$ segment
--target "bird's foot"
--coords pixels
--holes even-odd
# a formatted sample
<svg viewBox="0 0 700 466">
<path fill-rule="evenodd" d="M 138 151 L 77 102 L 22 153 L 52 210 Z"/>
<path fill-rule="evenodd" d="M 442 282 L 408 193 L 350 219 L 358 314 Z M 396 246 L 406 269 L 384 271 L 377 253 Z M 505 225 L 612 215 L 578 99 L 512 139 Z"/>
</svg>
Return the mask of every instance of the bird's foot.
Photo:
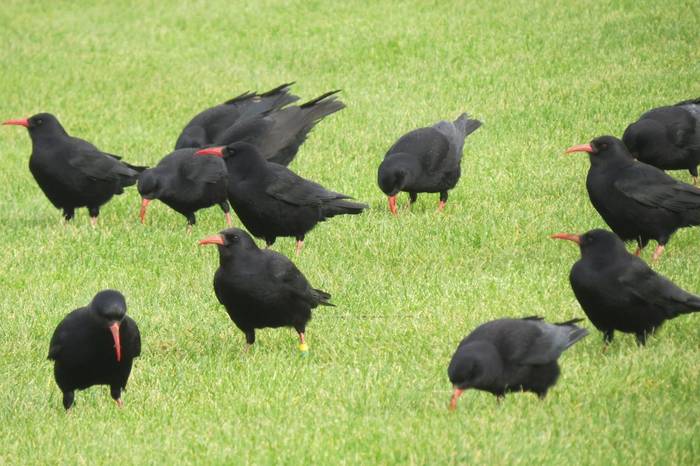
<svg viewBox="0 0 700 466">
<path fill-rule="evenodd" d="M 188 224 L 187 227 L 186 232 L 189 236 L 192 232 L 192 228 L 193 228 L 192 224 Z"/>
<path fill-rule="evenodd" d="M 652 261 L 656 261 L 660 258 L 664 251 L 665 247 L 664 245 L 658 245 L 655 250 L 652 257 Z"/>
<path fill-rule="evenodd" d="M 698 184 L 698 177 L 696 176 L 692 176 L 692 181 L 694 186 L 697 186 Z"/>
<path fill-rule="evenodd" d="M 123 408 L 124 403 L 123 402 L 121 399 L 121 398 L 117 399 L 115 401 L 116 405 L 117 403 L 118 408 Z"/>
<path fill-rule="evenodd" d="M 642 248 L 638 247 L 637 247 L 634 253 L 635 256 L 639 257 L 642 251 Z"/>
<path fill-rule="evenodd" d="M 446 204 L 446 202 L 441 200 L 439 203 L 438 209 L 437 210 L 438 212 L 442 212 Z"/>
<path fill-rule="evenodd" d="M 299 256 L 303 247 L 304 243 L 304 241 L 302 240 L 298 240 L 296 241 L 296 245 L 295 252 L 296 256 Z"/>
<path fill-rule="evenodd" d="M 229 212 L 227 212 L 225 213 L 226 223 L 228 227 L 232 227 L 232 220 L 231 216 Z"/>
<path fill-rule="evenodd" d="M 96 228 L 97 224 L 97 217 L 90 217 L 90 222 L 92 227 L 95 228 Z"/>
</svg>

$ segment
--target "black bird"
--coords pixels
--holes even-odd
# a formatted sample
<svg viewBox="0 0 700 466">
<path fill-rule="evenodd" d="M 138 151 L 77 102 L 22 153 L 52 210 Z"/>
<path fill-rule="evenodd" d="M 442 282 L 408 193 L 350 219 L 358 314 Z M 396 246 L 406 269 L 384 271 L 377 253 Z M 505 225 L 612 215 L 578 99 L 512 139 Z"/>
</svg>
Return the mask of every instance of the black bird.
<svg viewBox="0 0 700 466">
<path fill-rule="evenodd" d="M 538 317 L 528 317 L 521 319 L 500 319 L 482 324 L 461 341 L 451 360 L 448 370 L 448 376 L 454 387 L 454 391 L 450 404 L 450 409 L 456 409 L 458 399 L 464 390 L 471 388 L 491 393 L 501 399 L 507 392 L 520 391 L 528 391 L 536 393 L 540 398 L 544 398 L 549 390 L 557 381 L 560 371 L 557 361 L 560 355 L 568 348 L 588 334 L 587 330 L 575 325 L 580 319 L 574 319 L 566 322 L 551 324 Z"/>
<path fill-rule="evenodd" d="M 140 213 L 141 223 L 145 222 L 146 209 L 151 200 L 158 199 L 187 218 L 189 230 L 196 222 L 195 213 L 200 209 L 205 208 L 218 204 L 225 213 L 227 225 L 231 226 L 230 208 L 227 198 L 228 175 L 225 163 L 219 157 L 209 157 L 195 156 L 196 149 L 189 148 L 177 150 L 163 158 L 156 167 L 146 170 L 140 175 L 137 187 L 143 199 Z"/>
<path fill-rule="evenodd" d="M 570 147 L 566 152 L 587 152 L 591 163 L 586 182 L 587 189 L 592 204 L 612 230 L 624 241 L 638 241 L 637 256 L 650 240 L 656 240 L 658 245 L 653 255 L 653 260 L 658 260 L 671 236 L 680 228 L 700 224 L 700 189 L 688 184 L 677 181 L 659 169 L 633 159 L 622 141 L 612 136 L 602 136 L 595 139 L 590 143 Z"/>
<path fill-rule="evenodd" d="M 693 177 L 693 183 L 697 184 L 698 172 L 697 167 L 700 162 L 700 98 L 681 102 L 672 106 L 666 106 L 653 109 L 643 114 L 636 122 L 631 124 L 624 132 L 623 141 L 634 157 L 643 162 L 665 170 L 687 169 Z"/>
<path fill-rule="evenodd" d="M 94 385 L 109 385 L 112 397 L 121 408 L 121 390 L 125 389 L 132 367 L 133 359 L 139 356 L 141 351 L 140 333 L 135 321 L 126 315 L 126 303 L 123 295 L 115 290 L 104 290 L 97 293 L 89 305 L 72 311 L 58 325 L 51 339 L 48 358 L 55 361 L 54 372 L 56 382 L 63 394 L 63 405 L 67 411 L 74 403 L 74 391 L 88 388 Z"/>
<path fill-rule="evenodd" d="M 418 193 L 440 193 L 439 211 L 443 209 L 448 198 L 448 190 L 455 187 L 461 176 L 461 162 L 465 138 L 483 124 L 478 120 L 470 119 L 467 113 L 463 113 L 453 122 L 441 121 L 431 127 L 420 128 L 403 135 L 388 151 L 378 169 L 378 186 L 388 196 L 390 212 L 397 216 L 396 197 L 400 191 L 409 192 L 411 206 L 417 199 Z"/>
<path fill-rule="evenodd" d="M 216 147 L 198 150 L 197 155 L 215 155 L 224 158 L 229 173 L 228 194 L 231 205 L 242 223 L 254 236 L 264 239 L 270 247 L 278 237 L 296 237 L 296 254 L 301 251 L 305 235 L 320 222 L 339 214 L 360 214 L 368 205 L 350 201 L 350 196 L 327 190 L 320 185 L 300 177 L 282 165 L 266 161 L 255 147 L 246 143 L 235 143 L 225 147 Z"/>
<path fill-rule="evenodd" d="M 91 218 L 91 223 L 95 226 L 100 208 L 115 195 L 122 194 L 125 187 L 135 184 L 139 175 L 146 167 L 133 166 L 121 161 L 120 157 L 102 152 L 89 142 L 68 135 L 55 116 L 48 113 L 39 113 L 27 119 L 17 119 L 5 121 L 3 125 L 19 125 L 27 128 L 32 141 L 33 150 L 29 163 L 30 170 L 41 189 L 55 207 L 63 210 L 63 215 L 66 221 L 72 219 L 76 208 L 87 207 Z"/>
<path fill-rule="evenodd" d="M 286 83 L 276 88 L 261 94 L 247 92 L 224 103 L 203 111 L 194 117 L 185 127 L 176 142 L 175 149 L 190 148 L 200 148 L 214 143 L 221 134 L 238 121 L 244 121 L 281 108 L 298 100 L 297 96 L 290 94 L 290 86 L 295 83 Z"/>
<path fill-rule="evenodd" d="M 230 228 L 218 234 L 200 240 L 199 245 L 214 244 L 218 246 L 220 265 L 214 277 L 214 289 L 219 302 L 224 305 L 232 321 L 246 336 L 247 348 L 255 342 L 255 329 L 285 327 L 293 327 L 299 335 L 300 344 L 299 348 L 304 354 L 309 350 L 305 340 L 305 328 L 311 317 L 311 310 L 319 305 L 332 306 L 329 302 L 331 296 L 324 291 L 312 288 L 305 277 L 288 258 L 274 251 L 259 249 L 251 237 L 245 231 L 235 228 Z"/>
<path fill-rule="evenodd" d="M 678 287 L 666 278 L 655 272 L 643 261 L 626 250 L 622 241 L 614 234 L 605 230 L 595 229 L 581 235 L 562 233 L 554 234 L 552 238 L 569 240 L 579 244 L 582 257 L 573 265 L 569 277 L 572 289 L 581 306 L 595 327 L 603 333 L 605 344 L 612 342 L 615 330 L 627 333 L 634 333 L 639 344 L 643 346 L 648 335 L 652 334 L 667 320 L 682 314 L 700 311 L 700 296 L 690 294 Z"/>
<path fill-rule="evenodd" d="M 269 161 L 286 166 L 291 162 L 312 129 L 323 118 L 346 107 L 335 95 L 341 91 L 337 90 L 322 95 L 300 106 L 289 106 L 279 110 L 259 115 L 253 118 L 243 119 L 220 134 L 214 141 L 215 145 L 229 145 L 236 142 L 246 142 L 256 146 L 262 157 Z"/>
</svg>

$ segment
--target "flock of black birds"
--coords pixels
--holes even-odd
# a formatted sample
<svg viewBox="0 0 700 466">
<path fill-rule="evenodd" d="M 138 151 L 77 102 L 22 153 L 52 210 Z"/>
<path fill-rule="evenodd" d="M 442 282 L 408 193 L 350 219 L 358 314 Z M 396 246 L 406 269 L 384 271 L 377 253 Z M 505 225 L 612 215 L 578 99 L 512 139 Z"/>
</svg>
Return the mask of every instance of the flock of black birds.
<svg viewBox="0 0 700 466">
<path fill-rule="evenodd" d="M 224 211 L 229 228 L 199 241 L 201 245 L 217 245 L 220 263 L 214 278 L 214 291 L 236 326 L 246 335 L 247 348 L 255 342 L 255 329 L 290 326 L 298 332 L 302 355 L 309 351 L 304 334 L 313 308 L 330 305 L 330 294 L 313 287 L 288 257 L 268 249 L 280 237 L 294 237 L 298 256 L 306 235 L 320 222 L 340 214 L 359 214 L 368 206 L 301 177 L 287 168 L 310 132 L 319 121 L 345 107 L 334 90 L 299 106 L 287 83 L 262 94 L 247 93 L 195 115 L 177 139 L 175 149 L 152 168 L 131 165 L 81 139 L 69 136 L 55 116 L 45 113 L 2 123 L 27 127 L 33 148 L 28 167 L 41 189 L 68 222 L 77 208 L 86 207 L 95 227 L 101 206 L 136 182 L 142 198 L 140 218 L 145 223 L 147 205 L 156 198 L 184 216 L 191 231 L 197 210 L 217 205 Z M 700 188 L 670 178 L 662 169 L 689 169 L 695 183 L 700 156 L 700 98 L 650 110 L 624 132 L 623 140 L 607 135 L 565 151 L 588 153 L 591 162 L 586 184 L 591 202 L 613 232 L 596 229 L 583 234 L 557 233 L 551 237 L 578 243 L 582 257 L 571 268 L 570 283 L 576 297 L 592 324 L 603 333 L 605 345 L 611 343 L 615 331 L 634 334 L 640 346 L 668 319 L 700 310 L 700 297 L 682 290 L 637 257 L 651 239 L 659 243 L 652 257 L 657 261 L 671 236 L 680 228 L 700 224 Z M 454 389 L 450 406 L 453 410 L 464 389 L 486 390 L 500 398 L 511 391 L 530 391 L 543 398 L 559 377 L 558 356 L 589 333 L 577 324 L 582 318 L 551 324 L 536 316 L 515 319 L 499 319 L 479 326 L 458 345 L 447 370 Z M 112 398 L 121 406 L 121 392 L 126 386 L 134 358 L 141 354 L 141 337 L 136 323 L 126 315 L 126 300 L 118 290 L 103 290 L 96 294 L 89 306 L 72 311 L 59 323 L 51 339 L 49 354 L 66 411 L 74 404 L 74 391 L 99 384 L 110 385 Z M 411 205 L 420 193 L 439 193 L 439 211 L 462 175 L 460 166 L 465 138 L 482 125 L 464 113 L 453 122 L 445 121 L 406 133 L 389 149 L 378 169 L 378 186 L 388 197 L 390 213 L 398 215 L 396 199 L 399 192 L 408 192 Z M 265 241 L 267 247 L 261 250 L 247 231 L 231 227 L 230 206 L 250 234 Z M 636 254 L 628 252 L 623 241 L 637 241 Z"/>
</svg>

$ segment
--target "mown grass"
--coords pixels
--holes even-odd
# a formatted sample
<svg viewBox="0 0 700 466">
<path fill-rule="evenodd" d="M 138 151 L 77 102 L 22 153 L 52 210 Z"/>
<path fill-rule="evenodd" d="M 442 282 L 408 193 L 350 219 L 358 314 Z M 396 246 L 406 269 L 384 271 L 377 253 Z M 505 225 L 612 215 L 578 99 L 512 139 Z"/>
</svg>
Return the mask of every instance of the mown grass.
<svg viewBox="0 0 700 466">
<path fill-rule="evenodd" d="M 139 197 L 133 188 L 103 208 L 98 230 L 90 228 L 85 210 L 66 228 L 26 169 L 31 142 L 22 128 L 3 127 L 0 134 L 2 226 L 0 230 L 0 431 L 2 464 L 396 464 L 697 464 L 700 453 L 700 316 L 685 316 L 671 322 L 644 348 L 637 348 L 631 336 L 620 336 L 605 355 L 596 331 L 562 357 L 562 379 L 544 403 L 529 395 L 512 395 L 499 406 L 488 393 L 466 393 L 456 414 L 446 411 L 450 390 L 445 368 L 458 341 L 478 324 L 497 317 L 539 314 L 555 320 L 583 315 L 568 285 L 568 269 L 579 254 L 573 246 L 546 239 L 554 231 L 582 231 L 604 225 L 588 201 L 583 181 L 589 163 L 582 157 L 560 155 L 565 147 L 607 133 L 618 134 L 645 109 L 700 95 L 698 5 L 691 1 L 421 2 L 226 1 L 194 2 L 49 2 L 8 0 L 0 11 L 0 98 L 3 120 L 49 110 L 57 115 L 69 131 L 135 163 L 154 163 L 170 150 L 179 131 L 195 112 L 249 89 L 264 90 L 295 79 L 294 91 L 306 99 L 339 87 L 348 108 L 318 125 L 291 167 L 298 173 L 372 204 L 367 215 L 333 219 L 308 235 L 303 257 L 294 260 L 314 285 L 332 293 L 336 308 L 319 309 L 309 327 L 310 357 L 298 357 L 293 331 L 261 331 L 254 351 L 243 354 L 243 338 L 215 299 L 211 282 L 218 263 L 214 249 L 196 247 L 196 239 L 224 227 L 219 209 L 202 212 L 193 235 L 186 235 L 184 219 L 161 204 L 152 205 L 147 227 L 137 223 Z M 65 415 L 46 355 L 51 333 L 65 313 L 88 302 L 97 290 L 108 287 L 122 289 L 143 336 L 143 356 L 136 362 L 122 411 L 113 405 L 104 386 L 79 393 L 73 413 Z M 422 196 L 413 210 L 392 218 L 375 183 L 377 164 L 393 141 L 407 130 L 457 115 L 466 110 L 486 122 L 466 143 L 462 179 L 443 214 L 436 214 L 437 196 Z M 657 269 L 688 290 L 700 291 L 698 230 L 686 229 L 675 236 Z M 279 240 L 274 248 L 292 256 L 293 240 Z"/>
</svg>

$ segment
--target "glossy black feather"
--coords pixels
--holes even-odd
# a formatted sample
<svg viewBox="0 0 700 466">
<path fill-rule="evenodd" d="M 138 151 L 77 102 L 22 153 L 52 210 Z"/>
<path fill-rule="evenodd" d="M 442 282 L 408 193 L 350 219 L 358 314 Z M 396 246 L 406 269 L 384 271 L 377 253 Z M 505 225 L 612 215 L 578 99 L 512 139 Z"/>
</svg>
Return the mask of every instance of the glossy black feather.
<svg viewBox="0 0 700 466">
<path fill-rule="evenodd" d="M 290 86 L 294 83 L 286 83 L 276 88 L 261 94 L 247 92 L 217 106 L 204 110 L 193 118 L 185 127 L 176 142 L 175 149 L 190 148 L 198 148 L 213 144 L 222 133 L 239 121 L 245 121 L 281 108 L 298 100 L 298 97 L 290 93 Z"/>
<path fill-rule="evenodd" d="M 33 148 L 29 163 L 30 170 L 41 189 L 54 206 L 62 210 L 67 221 L 73 217 L 75 208 L 88 207 L 91 217 L 97 217 L 101 206 L 108 202 L 115 195 L 122 194 L 125 188 L 136 183 L 140 171 L 146 168 L 129 165 L 120 161 L 119 157 L 102 152 L 89 142 L 68 135 L 54 115 L 46 113 L 35 115 L 28 119 L 29 125 L 28 129 Z"/>
<path fill-rule="evenodd" d="M 228 145 L 238 142 L 246 142 L 255 146 L 263 158 L 269 161 L 286 166 L 291 162 L 313 127 L 325 117 L 346 107 L 336 96 L 339 91 L 332 91 L 299 106 L 291 106 L 241 121 L 231 126 L 214 139 L 215 145 Z"/>
<path fill-rule="evenodd" d="M 412 193 L 445 193 L 445 201 L 447 191 L 455 187 L 461 175 L 461 162 L 465 138 L 481 126 L 481 122 L 470 118 L 464 113 L 453 122 L 441 121 L 430 127 L 416 129 L 402 136 L 388 151 L 378 169 L 378 183 L 381 190 L 390 197 L 401 191 Z"/>
<path fill-rule="evenodd" d="M 635 122 L 628 126 L 623 135 L 623 141 L 634 157 L 643 162 L 665 170 L 687 169 L 694 178 L 698 176 L 697 166 L 700 162 L 700 99 L 681 102 L 672 106 L 659 107 L 646 112 Z"/>
<path fill-rule="evenodd" d="M 349 201 L 349 196 L 328 190 L 318 184 L 300 177 L 282 165 L 266 161 L 254 146 L 246 143 L 236 143 L 226 147 L 223 152 L 229 174 L 228 193 L 230 203 L 239 219 L 250 233 L 259 238 L 264 238 L 268 244 L 273 244 L 277 237 L 293 237 L 300 239 L 320 222 L 336 215 L 345 214 L 360 214 L 368 205 Z"/>
<path fill-rule="evenodd" d="M 573 266 L 570 273 L 570 283 L 576 297 L 588 317 L 598 330 L 604 333 L 605 341 L 611 341 L 615 330 L 635 334 L 640 344 L 667 320 L 682 314 L 700 311 L 700 297 L 684 291 L 669 280 L 651 269 L 645 262 L 627 251 L 622 241 L 614 234 L 605 230 L 592 230 L 580 236 L 581 257 Z"/>
<path fill-rule="evenodd" d="M 634 160 L 620 140 L 611 136 L 602 136 L 590 142 L 594 152 L 589 155 L 591 164 L 588 174 L 586 184 L 591 202 L 604 220 L 619 237 L 626 241 L 636 240 L 642 248 L 652 239 L 657 241 L 660 245 L 665 245 L 676 230 L 680 228 L 700 224 L 700 189 L 676 180 L 657 168 Z"/>
<path fill-rule="evenodd" d="M 162 159 L 157 166 L 143 172 L 139 178 L 138 189 L 142 197 L 146 199 L 158 199 L 187 218 L 190 225 L 196 224 L 195 214 L 198 210 L 215 205 L 219 205 L 225 213 L 229 211 L 227 196 L 228 173 L 224 161 L 217 157 L 211 156 L 195 156 L 196 149 L 181 149 L 173 152 Z"/>
<path fill-rule="evenodd" d="M 221 232 L 225 244 L 218 246 L 220 263 L 214 279 L 214 289 L 219 302 L 224 305 L 231 319 L 238 328 L 246 334 L 247 343 L 252 344 L 255 340 L 255 329 L 283 327 L 293 327 L 298 333 L 303 333 L 311 316 L 311 309 L 321 305 L 331 306 L 329 294 L 321 290 L 314 289 L 295 265 L 283 255 L 270 250 L 261 250 L 244 230 L 232 228 Z"/>
<path fill-rule="evenodd" d="M 522 319 L 499 319 L 481 325 L 460 342 L 448 368 L 448 376 L 455 387 L 461 389 L 472 388 L 489 392 L 497 396 L 514 391 L 531 391 L 543 398 L 551 386 L 555 384 L 559 376 L 560 371 L 557 361 L 560 355 L 568 348 L 588 334 L 586 330 L 575 325 L 577 319 L 557 324 L 549 324 L 536 316 Z"/>
<path fill-rule="evenodd" d="M 89 306 L 72 311 L 61 321 L 55 330 L 50 343 L 48 358 L 54 361 L 54 374 L 56 382 L 63 393 L 64 408 L 68 409 L 73 405 L 74 391 L 88 388 L 94 385 L 109 385 L 113 399 L 120 400 L 121 391 L 126 387 L 132 367 L 133 359 L 141 354 L 141 341 L 139 329 L 134 320 L 126 315 L 126 304 L 122 294 L 114 290 L 104 290 L 97 294 Z M 114 322 L 120 322 L 121 361 L 116 360 L 114 342 L 108 326 Z"/>
</svg>

